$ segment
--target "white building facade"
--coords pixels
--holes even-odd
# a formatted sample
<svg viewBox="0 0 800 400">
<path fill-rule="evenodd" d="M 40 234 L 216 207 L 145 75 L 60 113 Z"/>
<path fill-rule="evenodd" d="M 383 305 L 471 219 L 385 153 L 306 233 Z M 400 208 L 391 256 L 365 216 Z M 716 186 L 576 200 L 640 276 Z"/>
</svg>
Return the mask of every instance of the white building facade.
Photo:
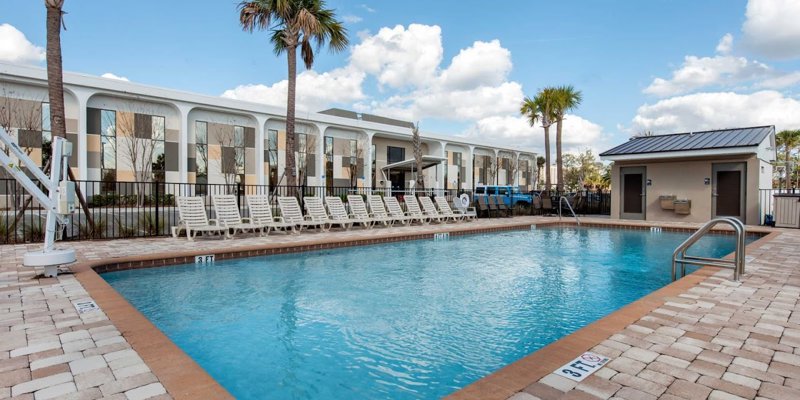
<svg viewBox="0 0 800 400">
<path fill-rule="evenodd" d="M 69 164 L 78 180 L 105 182 L 161 181 L 174 183 L 207 184 L 285 185 L 287 180 L 285 168 L 286 154 L 285 109 L 262 104 L 196 94 L 74 73 L 64 73 L 67 138 L 75 147 Z M 413 158 L 412 125 L 408 122 L 336 109 L 315 113 L 298 113 L 296 125 L 296 172 L 299 185 L 407 190 L 417 175 L 407 161 Z M 421 141 L 426 167 L 423 171 L 425 188 L 469 190 L 480 184 L 509 184 L 530 191 L 535 185 L 536 154 L 528 150 L 480 142 L 471 139 L 423 132 Z M 3 110 L 0 127 L 7 128 L 34 160 L 44 164 L 48 157 L 50 134 L 46 71 L 42 68 L 0 64 L 0 106 Z"/>
</svg>

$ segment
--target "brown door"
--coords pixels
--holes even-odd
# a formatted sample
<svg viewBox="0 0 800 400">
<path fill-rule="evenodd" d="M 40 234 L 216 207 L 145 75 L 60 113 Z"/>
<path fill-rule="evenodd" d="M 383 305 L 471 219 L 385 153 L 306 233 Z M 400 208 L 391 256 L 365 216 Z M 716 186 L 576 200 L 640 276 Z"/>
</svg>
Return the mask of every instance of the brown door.
<svg viewBox="0 0 800 400">
<path fill-rule="evenodd" d="M 645 191 L 646 167 L 624 167 L 620 169 L 621 183 L 621 210 L 620 217 L 624 219 L 634 219 L 645 220 L 646 202 Z"/>
<path fill-rule="evenodd" d="M 713 178 L 712 183 L 712 217 L 723 217 L 721 216 L 734 217 L 745 223 L 745 197 L 746 175 L 746 163 L 720 163 L 718 164 L 713 164 L 712 169 Z"/>
</svg>

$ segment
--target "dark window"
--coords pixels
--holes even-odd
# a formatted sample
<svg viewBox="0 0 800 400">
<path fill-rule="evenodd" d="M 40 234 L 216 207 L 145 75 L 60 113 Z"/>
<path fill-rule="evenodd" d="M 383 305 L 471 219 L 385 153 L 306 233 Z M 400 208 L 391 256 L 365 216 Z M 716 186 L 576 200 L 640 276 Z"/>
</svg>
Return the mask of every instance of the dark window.
<svg viewBox="0 0 800 400">
<path fill-rule="evenodd" d="M 506 187 L 498 187 L 497 190 L 497 194 L 502 195 L 504 195 L 503 196 L 508 194 L 508 188 Z"/>
<path fill-rule="evenodd" d="M 405 148 L 389 146 L 387 146 L 387 163 L 390 164 L 406 160 L 405 159 Z"/>
<path fill-rule="evenodd" d="M 151 171 L 153 180 L 157 182 L 163 182 L 165 179 L 165 155 L 164 151 L 165 145 L 165 118 L 161 116 L 151 116 L 151 129 L 152 151 L 151 157 L 152 167 Z"/>
<path fill-rule="evenodd" d="M 50 107 L 49 103 L 43 102 L 41 105 L 41 116 L 42 138 L 42 165 L 44 165 L 50 160 L 52 149 L 51 145 L 52 143 L 52 139 L 50 115 Z"/>
<path fill-rule="evenodd" d="M 267 141 L 267 145 L 264 147 L 267 149 L 268 157 L 267 159 L 269 171 L 269 183 L 272 185 L 278 185 L 278 130 L 268 130 Z"/>
<path fill-rule="evenodd" d="M 245 128 L 241 126 L 234 126 L 234 139 L 235 169 L 238 178 L 238 182 L 244 183 L 245 181 Z"/>
<path fill-rule="evenodd" d="M 206 194 L 207 190 L 206 184 L 208 183 L 208 126 L 207 122 L 201 121 L 195 121 L 195 144 L 196 184 L 196 194 L 201 195 Z"/>
<path fill-rule="evenodd" d="M 325 174 L 326 180 L 326 185 L 329 189 L 333 187 L 334 176 L 333 165 L 333 159 L 334 137 L 324 137 L 324 146 L 326 161 L 326 170 Z"/>
<path fill-rule="evenodd" d="M 113 190 L 113 184 L 116 180 L 117 158 L 116 116 L 116 112 L 109 110 L 101 110 L 101 139 L 101 178 L 107 185 L 109 190 Z"/>
</svg>

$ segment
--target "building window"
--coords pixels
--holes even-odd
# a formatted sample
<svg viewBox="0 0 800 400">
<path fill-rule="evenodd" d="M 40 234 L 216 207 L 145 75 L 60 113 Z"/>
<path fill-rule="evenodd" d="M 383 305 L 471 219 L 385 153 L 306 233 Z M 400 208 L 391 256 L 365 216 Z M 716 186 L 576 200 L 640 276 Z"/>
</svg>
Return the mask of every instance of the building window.
<svg viewBox="0 0 800 400">
<path fill-rule="evenodd" d="M 101 110 L 101 138 L 101 164 L 101 179 L 104 183 L 104 190 L 114 190 L 113 182 L 116 182 L 117 156 L 117 139 L 116 116 L 116 112 L 111 110 Z"/>
<path fill-rule="evenodd" d="M 456 175 L 456 184 L 454 188 L 460 190 L 462 187 L 462 164 L 463 166 L 462 153 L 460 152 L 453 152 L 453 165 L 457 168 Z"/>
<path fill-rule="evenodd" d="M 41 105 L 41 116 L 42 138 L 42 167 L 50 161 L 52 149 L 52 137 L 50 115 L 50 104 L 44 101 Z"/>
<path fill-rule="evenodd" d="M 278 130 L 268 130 L 266 149 L 267 149 L 267 155 L 269 174 L 269 183 L 272 185 L 277 185 L 281 182 L 278 182 Z"/>
<path fill-rule="evenodd" d="M 153 181 L 160 182 L 165 182 L 165 176 L 165 117 L 161 116 L 151 116 L 152 130 L 152 148 L 151 161 L 152 165 L 151 170 Z"/>
<path fill-rule="evenodd" d="M 444 168 L 444 186 L 443 186 L 445 190 L 450 189 L 451 187 L 449 180 L 449 151 L 445 151 L 445 159 L 443 162 Z"/>
<path fill-rule="evenodd" d="M 406 160 L 405 159 L 405 148 L 399 147 L 387 146 L 387 164 L 390 164 Z"/>
<path fill-rule="evenodd" d="M 371 152 L 370 157 L 370 158 L 372 162 L 372 169 L 371 167 L 372 175 L 371 179 L 372 183 L 372 189 L 374 190 L 376 189 L 376 185 L 377 168 L 376 153 L 377 155 L 376 145 L 372 143 L 370 151 Z"/>
<path fill-rule="evenodd" d="M 237 176 L 238 182 L 245 183 L 245 128 L 241 126 L 234 126 L 234 140 L 235 164 L 235 169 Z"/>
<path fill-rule="evenodd" d="M 196 194 L 201 195 L 206 194 L 208 179 L 208 123 L 203 121 L 195 121 L 195 146 L 196 182 L 198 186 L 196 188 Z"/>
<path fill-rule="evenodd" d="M 308 139 L 307 134 L 300 133 L 298 136 L 298 164 L 300 172 L 299 180 L 299 184 L 305 186 L 307 183 L 308 166 L 307 161 L 308 161 L 307 154 Z"/>
<path fill-rule="evenodd" d="M 326 171 L 325 175 L 326 181 L 326 187 L 330 189 L 333 187 L 334 176 L 333 165 L 333 161 L 334 137 L 324 137 L 324 146 L 326 162 Z"/>
</svg>

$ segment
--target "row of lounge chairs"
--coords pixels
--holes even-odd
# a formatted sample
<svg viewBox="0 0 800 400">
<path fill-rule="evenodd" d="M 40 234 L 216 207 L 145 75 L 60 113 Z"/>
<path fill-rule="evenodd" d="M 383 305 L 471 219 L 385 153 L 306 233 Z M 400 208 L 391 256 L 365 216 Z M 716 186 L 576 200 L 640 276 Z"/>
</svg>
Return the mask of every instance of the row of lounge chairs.
<svg viewBox="0 0 800 400">
<path fill-rule="evenodd" d="M 396 224 L 408 225 L 416 222 L 422 224 L 467 221 L 476 218 L 477 214 L 474 208 L 458 208 L 454 211 L 443 197 L 439 196 L 432 200 L 428 197 L 405 196 L 406 210 L 402 208 L 397 198 L 389 196 L 367 195 L 367 204 L 361 195 L 347 195 L 347 207 L 340 197 L 333 196 L 321 197 L 304 197 L 305 215 L 302 210 L 296 197 L 278 197 L 279 216 L 274 215 L 269 197 L 265 195 L 247 195 L 246 200 L 249 211 L 249 218 L 241 217 L 235 195 L 214 195 L 212 197 L 216 218 L 211 220 L 207 216 L 203 197 L 178 197 L 177 202 L 180 220 L 177 226 L 172 227 L 172 235 L 177 238 L 183 231 L 191 241 L 198 234 L 219 235 L 230 238 L 238 233 L 251 232 L 264 236 L 271 230 L 290 231 L 294 233 L 307 229 L 317 229 L 326 232 L 334 226 L 347 230 L 356 225 L 369 229 L 377 225 L 389 227 Z"/>
<path fill-rule="evenodd" d="M 513 213 L 513 209 L 507 205 L 505 203 L 501 197 L 497 195 L 491 195 L 487 196 L 477 196 L 478 209 L 480 213 L 489 217 L 491 217 L 493 213 L 496 216 L 501 216 L 511 217 Z"/>
</svg>

